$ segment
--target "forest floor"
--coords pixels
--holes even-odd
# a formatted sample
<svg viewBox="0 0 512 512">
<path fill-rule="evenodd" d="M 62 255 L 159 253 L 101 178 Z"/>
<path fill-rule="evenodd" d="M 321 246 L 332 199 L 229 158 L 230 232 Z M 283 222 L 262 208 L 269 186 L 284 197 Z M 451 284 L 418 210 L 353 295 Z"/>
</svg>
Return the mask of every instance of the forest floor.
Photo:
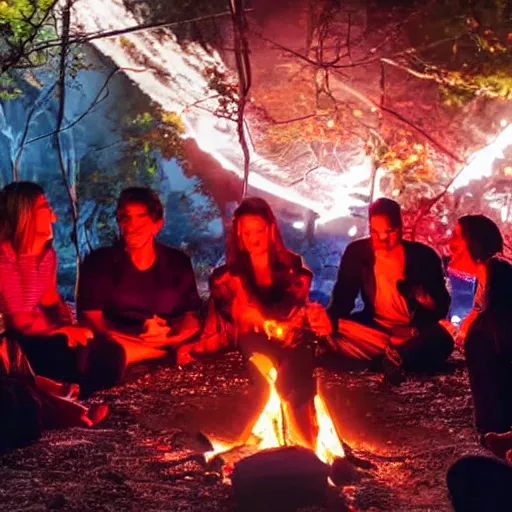
<svg viewBox="0 0 512 512">
<path fill-rule="evenodd" d="M 235 436 L 243 427 L 254 396 L 246 368 L 238 354 L 226 354 L 180 369 L 163 365 L 136 367 L 125 385 L 96 394 L 89 402 L 107 401 L 111 406 L 111 416 L 97 428 L 49 432 L 37 443 L 0 457 L 0 511 L 139 511 L 207 512 L 236 510 L 231 487 L 218 471 L 204 464 L 200 455 L 206 448 L 197 433 L 224 439 Z M 335 419 L 338 431 L 357 457 L 366 463 L 364 469 L 359 469 L 359 481 L 331 490 L 325 505 L 304 509 L 310 511 L 344 510 L 344 502 L 354 510 L 369 511 L 451 511 L 445 483 L 446 470 L 462 455 L 481 453 L 472 426 L 471 400 L 463 361 L 454 358 L 444 374 L 415 376 L 398 387 L 389 387 L 376 372 L 342 372 L 324 368 L 318 370 L 320 388 Z"/>
</svg>

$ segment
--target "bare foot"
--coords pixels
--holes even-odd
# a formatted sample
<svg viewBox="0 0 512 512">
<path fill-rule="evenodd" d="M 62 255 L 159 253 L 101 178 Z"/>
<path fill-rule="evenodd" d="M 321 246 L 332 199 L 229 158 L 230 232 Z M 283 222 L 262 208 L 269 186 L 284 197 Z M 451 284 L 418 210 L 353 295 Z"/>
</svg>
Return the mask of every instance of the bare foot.
<svg viewBox="0 0 512 512">
<path fill-rule="evenodd" d="M 512 431 L 504 433 L 493 433 L 495 432 L 487 433 L 484 437 L 484 446 L 497 456 L 500 457 L 504 457 L 507 452 L 512 449 Z"/>
<path fill-rule="evenodd" d="M 107 404 L 95 404 L 91 406 L 83 417 L 83 420 L 87 426 L 92 427 L 98 424 L 105 419 L 109 412 L 109 408 Z"/>
<path fill-rule="evenodd" d="M 78 384 L 70 383 L 64 383 L 61 385 L 60 392 L 60 396 L 61 396 L 70 400 L 77 401 L 80 393 L 80 388 Z"/>
</svg>

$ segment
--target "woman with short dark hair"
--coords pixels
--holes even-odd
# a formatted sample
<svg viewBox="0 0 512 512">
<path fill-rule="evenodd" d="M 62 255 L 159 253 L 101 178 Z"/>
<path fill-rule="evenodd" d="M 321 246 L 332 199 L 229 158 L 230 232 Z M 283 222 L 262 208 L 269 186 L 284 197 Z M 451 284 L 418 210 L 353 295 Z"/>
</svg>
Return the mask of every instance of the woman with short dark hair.
<svg viewBox="0 0 512 512">
<path fill-rule="evenodd" d="M 451 261 L 449 265 L 451 269 L 476 277 L 477 283 L 473 308 L 461 325 L 456 340 L 464 346 L 475 410 L 476 427 L 481 434 L 489 432 L 507 432 L 512 424 L 512 264 L 502 256 L 503 238 L 496 224 L 490 219 L 482 215 L 468 215 L 460 218 L 450 241 Z"/>
</svg>

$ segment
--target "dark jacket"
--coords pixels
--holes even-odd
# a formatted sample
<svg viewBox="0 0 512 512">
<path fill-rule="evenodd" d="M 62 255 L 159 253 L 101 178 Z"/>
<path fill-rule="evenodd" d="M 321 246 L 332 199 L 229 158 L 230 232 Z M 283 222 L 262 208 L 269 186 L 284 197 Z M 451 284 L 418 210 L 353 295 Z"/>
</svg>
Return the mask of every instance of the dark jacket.
<svg viewBox="0 0 512 512">
<path fill-rule="evenodd" d="M 403 240 L 405 256 L 405 281 L 397 283 L 399 291 L 406 300 L 409 311 L 412 315 L 411 326 L 422 328 L 434 324 L 447 316 L 451 299 L 446 286 L 445 277 L 440 256 L 430 247 L 424 244 Z M 374 252 L 369 238 L 353 241 L 348 245 L 341 259 L 336 282 L 334 286 L 328 311 L 334 329 L 337 329 L 337 321 L 341 318 L 349 318 L 354 308 L 356 297 L 360 292 L 364 305 L 363 316 L 370 321 L 374 316 L 375 286 L 374 266 L 375 260 Z M 415 299 L 412 292 L 414 288 L 421 287 L 433 299 L 435 306 L 434 310 L 429 310 L 420 305 Z"/>
<path fill-rule="evenodd" d="M 471 326 L 469 332 L 476 331 L 484 331 L 487 335 L 491 336 L 494 341 L 497 352 L 512 358 L 512 264 L 504 258 L 494 257 L 487 262 L 487 280 L 485 294 L 485 305 L 483 310 L 478 316 Z"/>
</svg>

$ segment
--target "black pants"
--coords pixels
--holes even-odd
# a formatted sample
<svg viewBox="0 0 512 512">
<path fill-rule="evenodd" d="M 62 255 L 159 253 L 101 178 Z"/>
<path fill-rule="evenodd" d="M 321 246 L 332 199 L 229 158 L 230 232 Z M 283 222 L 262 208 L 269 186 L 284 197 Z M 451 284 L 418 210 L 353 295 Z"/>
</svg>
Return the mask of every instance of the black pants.
<svg viewBox="0 0 512 512">
<path fill-rule="evenodd" d="M 476 427 L 479 432 L 484 434 L 488 432 L 505 432 L 511 429 L 512 423 L 512 362 L 510 357 L 497 349 L 496 340 L 487 330 L 478 328 L 471 328 L 465 343 L 465 353 L 471 390 L 473 399 Z"/>
<path fill-rule="evenodd" d="M 393 348 L 397 351 L 403 362 L 403 369 L 410 371 L 429 371 L 438 369 L 453 352 L 454 344 L 453 338 L 449 332 L 437 323 L 427 326 L 423 326 L 416 335 L 399 344 L 393 344 Z M 385 352 L 385 345 L 391 341 L 390 331 L 369 317 L 364 312 L 352 315 L 346 332 L 341 331 L 340 351 L 345 357 L 369 361 L 370 366 L 378 366 Z M 361 326 L 360 331 L 357 326 Z"/>
<path fill-rule="evenodd" d="M 511 510 L 512 466 L 504 462 L 495 459 L 479 456 L 473 456 L 460 459 L 449 470 L 447 476 L 447 483 L 450 495 L 455 512 L 498 512 Z"/>
<path fill-rule="evenodd" d="M 116 343 L 107 339 L 97 338 L 90 340 L 86 346 L 69 347 L 67 343 L 67 336 L 60 334 L 49 336 L 33 336 L 17 337 L 18 342 L 36 374 L 61 381 L 79 383 L 86 395 L 98 389 L 112 386 L 120 382 L 125 373 L 126 359 L 123 348 Z"/>
<path fill-rule="evenodd" d="M 241 337 L 239 341 L 240 349 L 248 361 L 256 353 L 266 355 L 272 362 L 277 371 L 276 389 L 282 399 L 290 403 L 295 407 L 300 407 L 312 399 L 316 393 L 316 382 L 313 375 L 315 365 L 313 348 L 306 344 L 300 344 L 294 347 L 284 347 L 277 341 L 269 340 L 265 334 L 259 333 L 250 333 Z"/>
<path fill-rule="evenodd" d="M 318 429 L 314 404 L 314 397 L 316 393 L 316 381 L 313 374 L 315 364 L 314 357 L 314 350 L 308 345 L 303 343 L 293 347 L 283 347 L 278 341 L 270 340 L 263 333 L 253 333 L 242 336 L 239 342 L 241 351 L 250 362 L 249 367 L 253 374 L 253 378 L 256 385 L 255 398 L 257 407 L 254 411 L 256 414 L 249 418 L 245 429 L 241 437 L 243 439 L 250 434 L 268 398 L 268 392 L 261 390 L 270 389 L 262 374 L 270 370 L 269 366 L 275 368 L 277 372 L 275 387 L 282 401 L 286 421 L 291 431 L 294 435 L 293 442 L 310 448 L 314 447 Z M 263 362 L 257 362 L 261 355 Z"/>
<path fill-rule="evenodd" d="M 454 343 L 453 338 L 448 331 L 438 324 L 433 325 L 422 329 L 416 336 L 395 347 L 403 360 L 404 369 L 411 371 L 425 371 L 434 370 L 441 366 L 451 354 L 454 348 Z"/>
</svg>

